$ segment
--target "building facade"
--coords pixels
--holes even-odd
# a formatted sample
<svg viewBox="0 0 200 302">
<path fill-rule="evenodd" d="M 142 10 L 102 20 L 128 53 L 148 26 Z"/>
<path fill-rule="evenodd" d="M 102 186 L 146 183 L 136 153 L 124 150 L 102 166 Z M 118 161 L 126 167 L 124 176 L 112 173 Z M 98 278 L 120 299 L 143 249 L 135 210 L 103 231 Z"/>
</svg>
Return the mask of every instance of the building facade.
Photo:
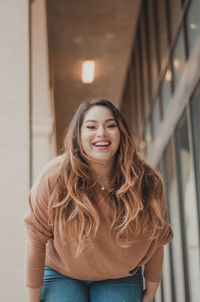
<svg viewBox="0 0 200 302">
<path fill-rule="evenodd" d="M 139 149 L 152 165 L 158 168 L 161 172 L 165 181 L 169 215 L 169 219 L 174 231 L 174 239 L 169 245 L 165 246 L 165 256 L 163 274 L 163 278 L 155 299 L 156 302 L 198 302 L 200 294 L 199 286 L 200 282 L 200 234 L 199 230 L 200 222 L 200 97 L 200 21 L 199 17 L 200 7 L 200 0 L 150 0 L 143 0 L 141 12 L 138 22 L 137 32 L 128 69 L 126 81 L 122 98 L 121 109 L 125 115 L 132 131 L 138 135 Z"/>
</svg>

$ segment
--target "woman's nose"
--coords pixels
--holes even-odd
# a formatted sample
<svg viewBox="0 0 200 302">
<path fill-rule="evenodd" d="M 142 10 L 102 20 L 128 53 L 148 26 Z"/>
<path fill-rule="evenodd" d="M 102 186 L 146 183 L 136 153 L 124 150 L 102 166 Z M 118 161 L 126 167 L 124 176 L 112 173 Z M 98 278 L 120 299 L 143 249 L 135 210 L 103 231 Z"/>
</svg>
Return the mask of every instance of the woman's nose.
<svg viewBox="0 0 200 302">
<path fill-rule="evenodd" d="M 105 130 L 103 126 L 99 126 L 97 129 L 97 136 L 103 136 L 105 134 Z"/>
</svg>

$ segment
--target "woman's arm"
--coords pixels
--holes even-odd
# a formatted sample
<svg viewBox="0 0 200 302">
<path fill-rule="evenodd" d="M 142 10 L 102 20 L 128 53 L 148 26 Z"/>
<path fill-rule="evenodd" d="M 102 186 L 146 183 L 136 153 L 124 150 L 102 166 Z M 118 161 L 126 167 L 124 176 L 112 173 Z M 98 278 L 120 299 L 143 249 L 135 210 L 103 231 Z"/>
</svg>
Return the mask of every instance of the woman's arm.
<svg viewBox="0 0 200 302">
<path fill-rule="evenodd" d="M 152 302 L 153 299 L 155 295 L 159 284 L 161 279 L 162 279 L 162 269 L 164 257 L 164 251 L 163 247 L 159 247 L 154 253 L 150 260 L 145 264 L 145 269 L 144 274 L 146 286 L 145 287 L 143 298 L 142 302 Z"/>
<path fill-rule="evenodd" d="M 29 302 L 40 302 L 40 300 L 41 288 L 28 288 L 28 292 Z"/>
<path fill-rule="evenodd" d="M 27 233 L 26 240 L 25 264 L 25 282 L 26 286 L 30 289 L 38 288 L 42 287 L 43 283 L 43 279 L 44 273 L 45 264 L 46 246 L 44 241 L 44 243 L 39 240 L 32 230 L 28 229 L 27 228 L 26 233 Z"/>
<path fill-rule="evenodd" d="M 48 178 L 42 176 L 42 179 L 39 179 L 33 186 L 29 194 L 28 206 L 24 220 L 26 227 L 26 242 L 25 265 L 25 269 L 26 273 L 25 282 L 27 287 L 32 289 L 37 288 L 41 288 L 43 284 L 43 279 L 45 263 L 46 247 L 48 240 L 53 238 L 52 230 L 48 222 L 48 205 L 49 195 L 48 182 Z"/>
<path fill-rule="evenodd" d="M 153 282 L 146 280 L 146 286 L 145 288 L 143 297 L 142 302 L 152 302 L 153 299 L 155 295 L 160 282 Z"/>
</svg>

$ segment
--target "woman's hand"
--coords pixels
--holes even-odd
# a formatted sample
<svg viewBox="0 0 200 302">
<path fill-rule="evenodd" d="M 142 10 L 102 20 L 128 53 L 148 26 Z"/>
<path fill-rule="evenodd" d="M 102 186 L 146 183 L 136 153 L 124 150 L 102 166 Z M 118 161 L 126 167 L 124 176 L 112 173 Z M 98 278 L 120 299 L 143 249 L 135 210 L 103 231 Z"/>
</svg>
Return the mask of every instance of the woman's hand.
<svg viewBox="0 0 200 302">
<path fill-rule="evenodd" d="M 153 297 L 149 295 L 146 291 L 145 289 L 143 292 L 143 295 L 142 302 L 152 302 L 153 301 Z"/>
<path fill-rule="evenodd" d="M 159 282 L 153 282 L 146 280 L 146 287 L 144 291 L 143 290 L 143 295 L 142 302 L 152 302 L 157 290 L 158 286 L 159 286 Z"/>
</svg>

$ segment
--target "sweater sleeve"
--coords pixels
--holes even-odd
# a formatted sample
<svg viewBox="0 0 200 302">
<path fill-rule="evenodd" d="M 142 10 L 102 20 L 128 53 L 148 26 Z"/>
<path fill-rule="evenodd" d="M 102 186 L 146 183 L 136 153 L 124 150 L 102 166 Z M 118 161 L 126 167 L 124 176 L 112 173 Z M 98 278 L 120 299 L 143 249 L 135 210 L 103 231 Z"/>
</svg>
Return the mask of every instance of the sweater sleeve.
<svg viewBox="0 0 200 302">
<path fill-rule="evenodd" d="M 48 224 L 48 201 L 49 197 L 48 188 L 48 181 L 46 176 L 41 176 L 33 186 L 29 194 L 28 208 L 24 220 L 26 228 L 26 242 L 25 271 L 26 269 L 25 276 L 26 274 L 25 280 L 26 286 L 32 288 L 38 288 L 42 286 L 43 282 L 43 278 L 45 262 L 45 257 L 46 245 L 49 239 L 53 237 L 51 228 Z"/>
<path fill-rule="evenodd" d="M 173 238 L 174 234 L 172 228 L 170 224 L 167 224 L 166 226 L 161 233 L 158 239 L 158 246 L 161 247 L 164 245 L 165 245 L 170 242 Z"/>
<path fill-rule="evenodd" d="M 148 280 L 154 282 L 159 282 L 162 278 L 162 269 L 164 257 L 164 250 L 163 246 L 172 240 L 173 236 L 173 231 L 169 223 L 166 226 L 161 233 L 159 237 L 156 241 L 157 241 L 157 248 L 150 259 L 145 265 L 144 277 Z"/>
<path fill-rule="evenodd" d="M 157 247 L 155 251 L 150 259 L 145 265 L 144 276 L 146 280 L 154 282 L 159 282 L 162 278 L 162 270 L 164 258 L 164 248 L 163 246 L 168 243 L 173 239 L 174 234 L 170 224 L 169 225 L 168 218 L 168 214 L 167 210 L 166 201 L 164 197 L 163 197 L 162 201 L 163 211 L 163 216 L 165 216 L 166 222 L 166 224 L 162 231 L 161 231 L 159 236 L 156 240 L 156 245 Z"/>
<path fill-rule="evenodd" d="M 150 259 L 145 265 L 144 272 L 144 278 L 149 281 L 154 282 L 159 282 L 162 278 L 162 270 L 164 255 L 164 248 L 162 247 L 158 247 Z"/>
</svg>

